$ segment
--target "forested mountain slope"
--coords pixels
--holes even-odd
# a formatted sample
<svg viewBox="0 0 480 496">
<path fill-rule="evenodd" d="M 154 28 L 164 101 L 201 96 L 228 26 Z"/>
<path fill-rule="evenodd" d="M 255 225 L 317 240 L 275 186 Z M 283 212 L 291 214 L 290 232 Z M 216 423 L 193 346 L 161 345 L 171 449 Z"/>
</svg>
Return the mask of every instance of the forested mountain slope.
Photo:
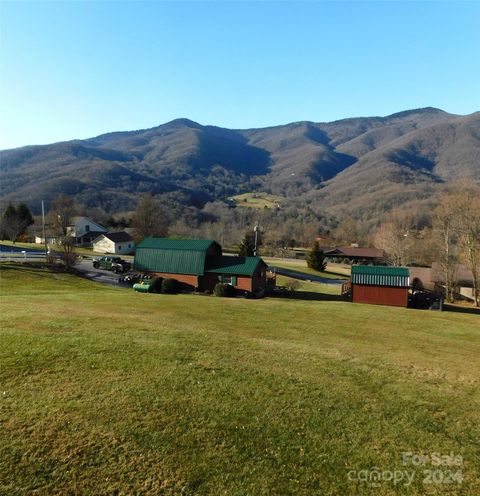
<svg viewBox="0 0 480 496">
<path fill-rule="evenodd" d="M 48 201 L 61 192 L 75 195 L 78 203 L 102 208 L 110 212 L 132 209 L 140 192 L 152 191 L 180 204 L 200 207 L 207 202 L 226 198 L 231 195 L 248 191 L 262 190 L 292 198 L 301 208 L 302 202 L 308 202 L 313 208 L 324 209 L 338 217 L 354 212 L 358 216 L 368 216 L 408 201 L 416 201 L 430 197 L 440 185 L 466 175 L 480 181 L 480 112 L 465 116 L 456 116 L 431 107 L 402 112 L 385 117 L 352 118 L 328 123 L 301 122 L 261 129 L 233 130 L 199 124 L 186 119 L 179 119 L 151 129 L 104 134 L 95 138 L 5 150 L 1 152 L 1 200 L 27 201 L 34 209 L 41 199 Z"/>
</svg>

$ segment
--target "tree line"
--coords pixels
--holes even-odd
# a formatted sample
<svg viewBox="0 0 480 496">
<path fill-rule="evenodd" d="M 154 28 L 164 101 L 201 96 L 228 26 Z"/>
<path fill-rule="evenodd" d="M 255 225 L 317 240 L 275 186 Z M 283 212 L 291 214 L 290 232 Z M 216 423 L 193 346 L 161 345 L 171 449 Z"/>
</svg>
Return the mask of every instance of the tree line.
<svg viewBox="0 0 480 496">
<path fill-rule="evenodd" d="M 373 241 L 376 246 L 384 250 L 388 262 L 393 265 L 404 266 L 414 264 L 429 266 L 434 262 L 438 262 L 445 289 L 446 301 L 453 302 L 455 289 L 458 284 L 458 271 L 460 264 L 466 266 L 472 277 L 474 305 L 479 306 L 480 262 L 480 188 L 474 184 L 463 180 L 448 188 L 436 197 L 436 206 L 426 220 L 424 225 L 419 228 L 412 213 L 407 210 L 391 212 L 386 216 L 376 232 Z"/>
</svg>

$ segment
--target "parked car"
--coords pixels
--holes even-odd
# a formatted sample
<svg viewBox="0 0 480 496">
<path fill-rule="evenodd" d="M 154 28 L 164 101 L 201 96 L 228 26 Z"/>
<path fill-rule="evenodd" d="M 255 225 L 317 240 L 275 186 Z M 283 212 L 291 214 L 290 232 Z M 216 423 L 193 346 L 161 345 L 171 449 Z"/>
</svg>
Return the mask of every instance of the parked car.
<svg viewBox="0 0 480 496">
<path fill-rule="evenodd" d="M 116 273 L 123 273 L 129 271 L 131 268 L 131 263 L 124 260 L 119 257 L 113 256 L 102 256 L 104 257 L 95 258 L 93 261 L 93 267 L 112 271 Z"/>
<path fill-rule="evenodd" d="M 409 306 L 413 308 L 422 309 L 439 310 L 443 310 L 443 297 L 440 295 L 426 291 L 415 290 L 409 298 Z"/>
<path fill-rule="evenodd" d="M 129 272 L 119 277 L 118 282 L 117 280 L 118 284 L 119 284 L 132 287 L 132 286 L 145 278 L 146 277 L 141 274 L 133 272 Z"/>
</svg>

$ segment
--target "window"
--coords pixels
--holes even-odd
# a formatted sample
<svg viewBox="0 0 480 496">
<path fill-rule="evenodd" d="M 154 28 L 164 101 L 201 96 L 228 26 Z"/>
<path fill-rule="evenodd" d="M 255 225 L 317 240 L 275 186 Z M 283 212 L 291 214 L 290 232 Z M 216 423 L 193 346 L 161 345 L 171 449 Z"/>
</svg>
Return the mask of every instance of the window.
<svg viewBox="0 0 480 496">
<path fill-rule="evenodd" d="M 118 249 L 121 250 L 122 248 L 121 244 L 120 246 L 119 244 Z"/>
<path fill-rule="evenodd" d="M 88 232 L 90 231 L 90 226 L 89 225 L 85 225 L 85 231 Z"/>
<path fill-rule="evenodd" d="M 237 278 L 236 276 L 228 275 L 221 275 L 221 279 L 220 277 L 221 282 L 225 284 L 229 284 L 233 286 L 236 286 L 237 282 Z"/>
</svg>

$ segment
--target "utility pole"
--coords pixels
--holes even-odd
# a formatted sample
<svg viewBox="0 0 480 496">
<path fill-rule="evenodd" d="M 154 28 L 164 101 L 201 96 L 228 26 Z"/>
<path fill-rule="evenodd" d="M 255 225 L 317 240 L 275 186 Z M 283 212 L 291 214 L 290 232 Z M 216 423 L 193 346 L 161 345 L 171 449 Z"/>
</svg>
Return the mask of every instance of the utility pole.
<svg viewBox="0 0 480 496">
<path fill-rule="evenodd" d="M 254 254 L 255 258 L 257 256 L 258 248 L 258 220 L 255 224 L 254 228 L 255 238 L 255 243 Z"/>
</svg>

